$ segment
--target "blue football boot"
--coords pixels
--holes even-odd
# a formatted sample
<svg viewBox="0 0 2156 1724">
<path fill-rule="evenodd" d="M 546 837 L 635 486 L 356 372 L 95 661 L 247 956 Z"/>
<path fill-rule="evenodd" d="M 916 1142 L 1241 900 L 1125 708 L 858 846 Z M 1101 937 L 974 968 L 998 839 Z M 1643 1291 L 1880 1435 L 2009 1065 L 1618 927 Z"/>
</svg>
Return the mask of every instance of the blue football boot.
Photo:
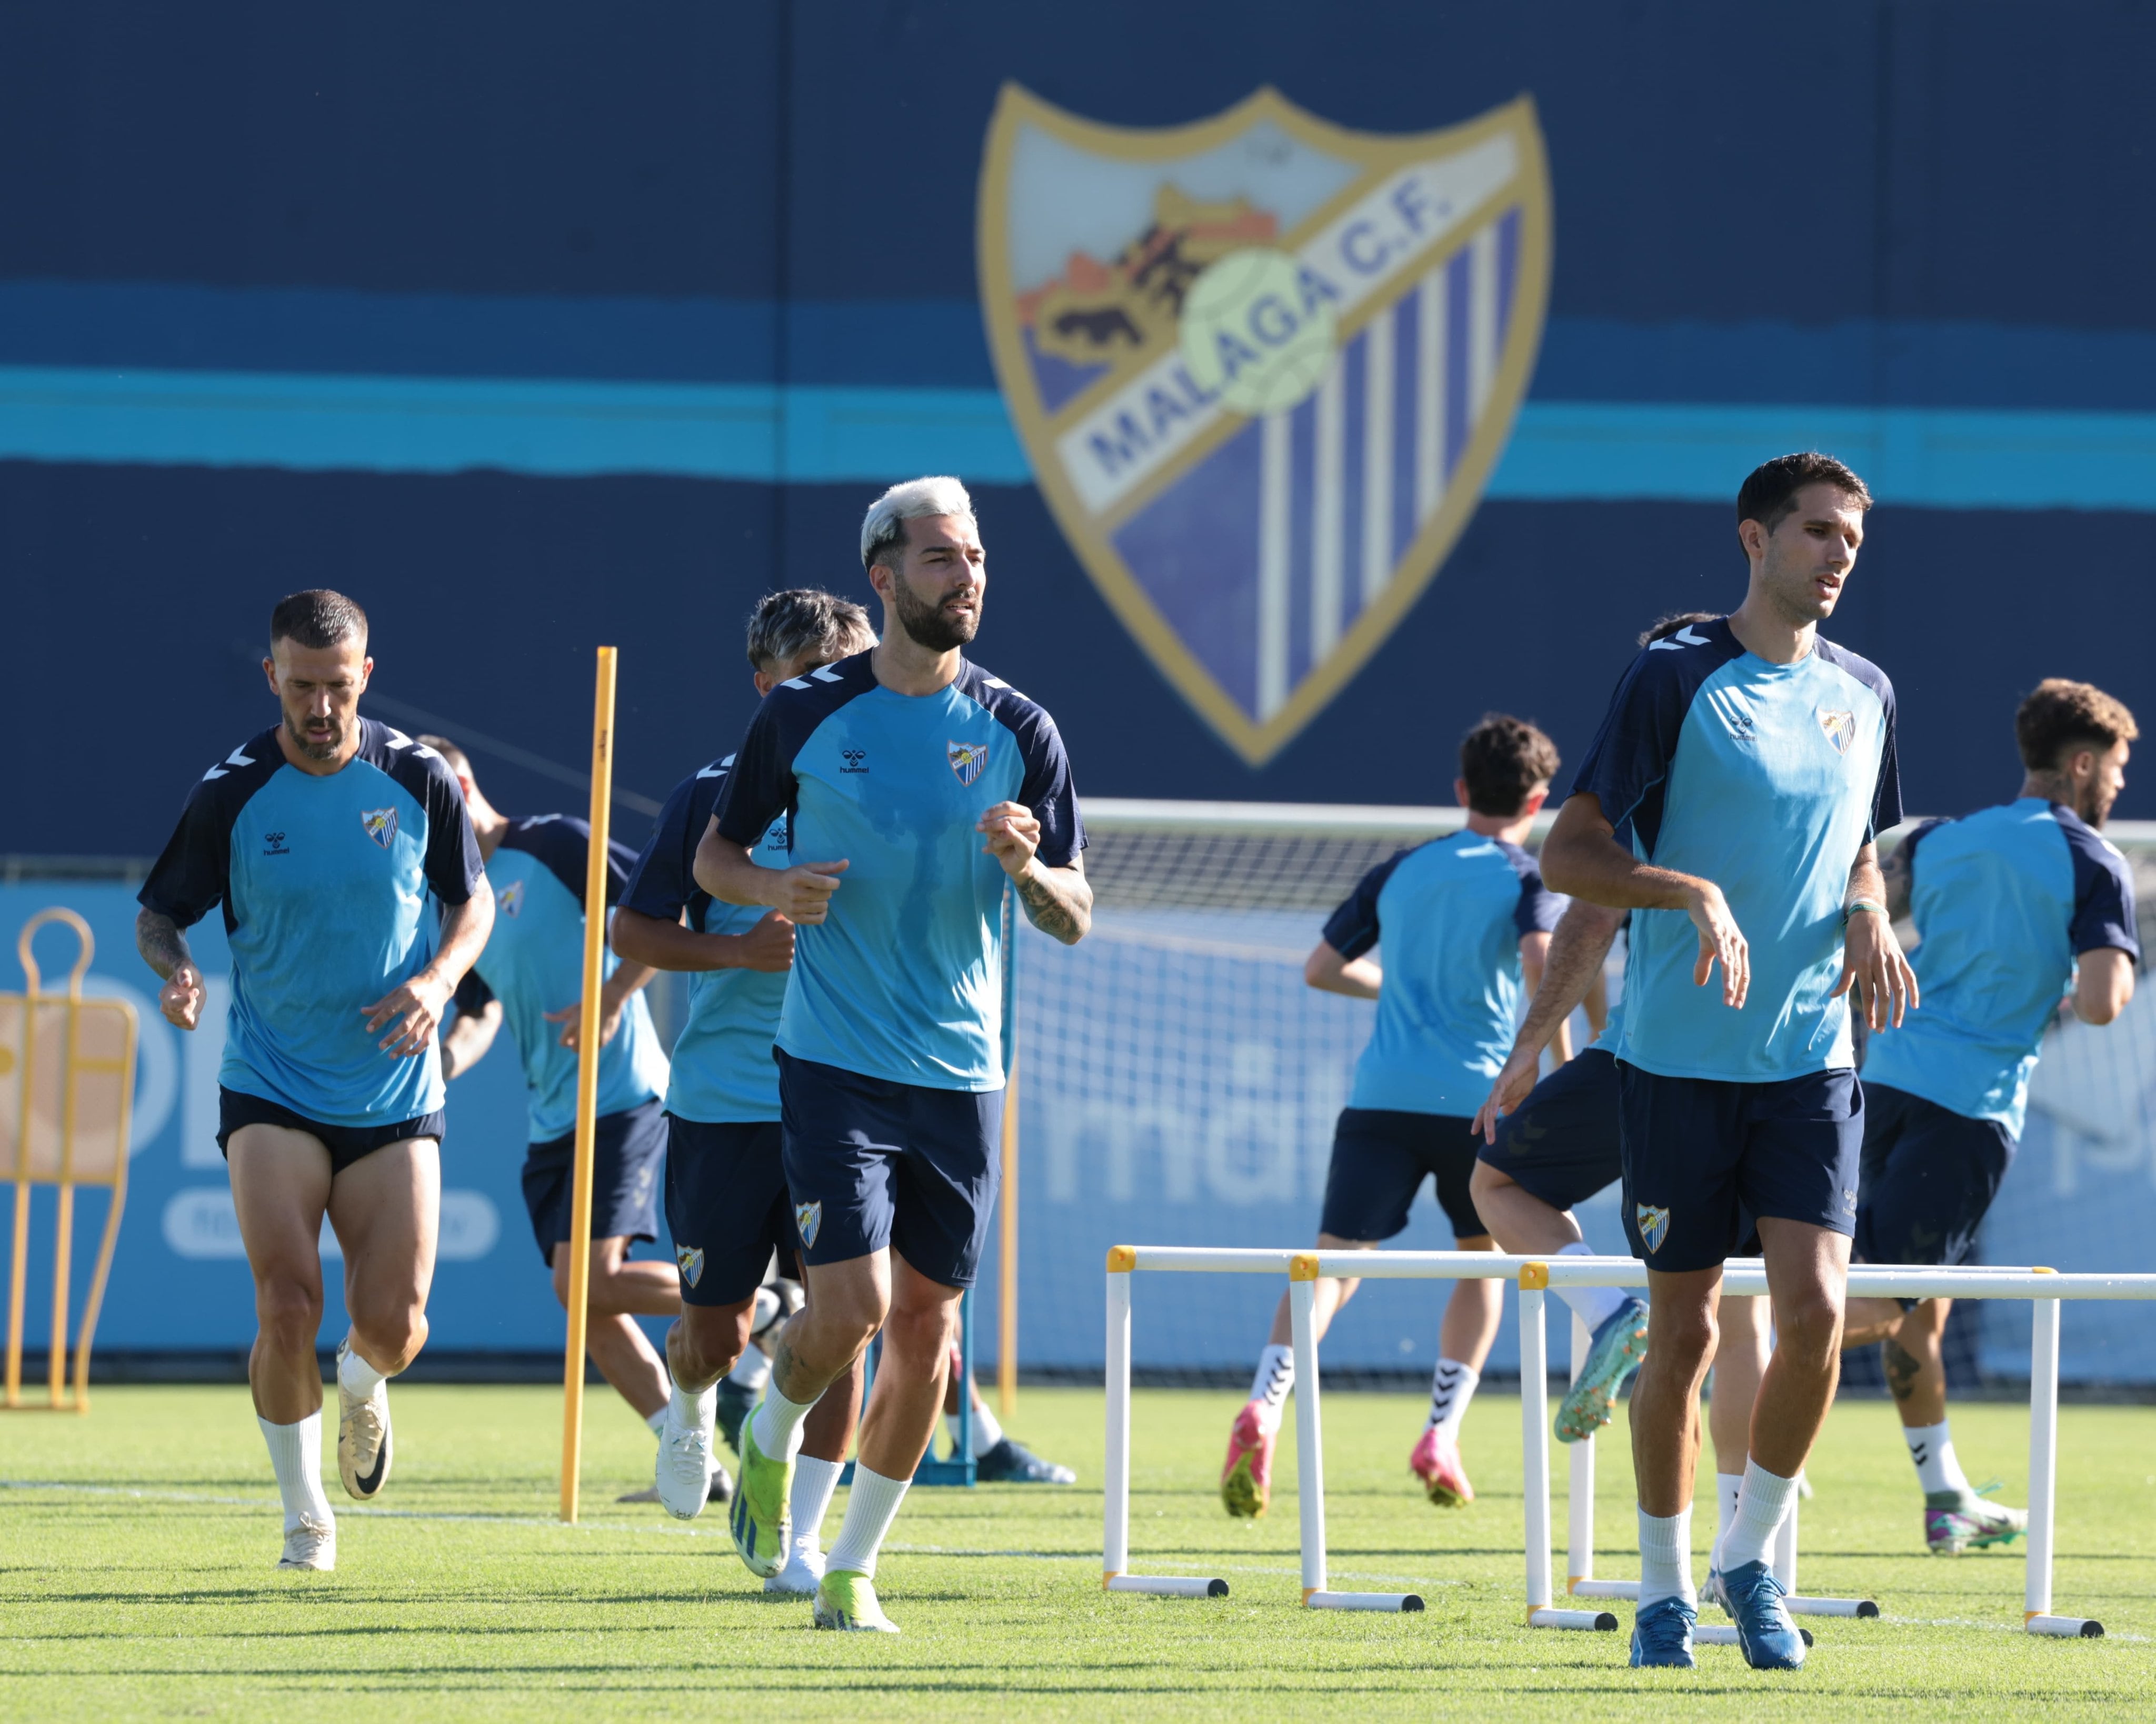
<svg viewBox="0 0 2156 1724">
<path fill-rule="evenodd" d="M 1802 1638 L 1783 1605 L 1784 1590 L 1765 1562 L 1757 1561 L 1724 1571 L 1721 1578 L 1725 1606 L 1732 1618 L 1744 1657 L 1751 1668 L 1763 1670 L 1795 1670 L 1802 1667 L 1806 1650 Z"/>
<path fill-rule="evenodd" d="M 1629 1657 L 1631 1667 L 1694 1668 L 1692 1634 L 1697 1621 L 1697 1610 L 1680 1597 L 1670 1596 L 1639 1608 Z"/>
</svg>

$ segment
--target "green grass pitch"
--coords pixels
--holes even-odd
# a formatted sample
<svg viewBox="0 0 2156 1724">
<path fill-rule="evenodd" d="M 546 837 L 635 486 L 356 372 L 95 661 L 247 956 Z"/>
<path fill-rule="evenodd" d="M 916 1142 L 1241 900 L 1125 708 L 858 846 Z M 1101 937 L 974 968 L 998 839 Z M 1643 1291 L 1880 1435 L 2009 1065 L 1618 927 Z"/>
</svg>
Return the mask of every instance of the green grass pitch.
<svg viewBox="0 0 2156 1724">
<path fill-rule="evenodd" d="M 1923 1555 L 1914 1478 L 1884 1403 L 1840 1408 L 1812 1470 L 1819 1494 L 1803 1509 L 1804 1590 L 1876 1596 L 1882 1621 L 1814 1620 L 1817 1644 L 1800 1675 L 1755 1675 L 1732 1648 L 1704 1647 L 1694 1673 L 1628 1671 L 1625 1635 L 1530 1632 L 1522 1627 L 1518 1403 L 1488 1395 L 1469 1414 L 1465 1452 L 1481 1497 L 1464 1512 L 1429 1508 L 1404 1469 L 1423 1405 L 1417 1397 L 1335 1394 L 1326 1403 L 1333 1584 L 1424 1593 L 1426 1614 L 1390 1617 L 1299 1609 L 1291 1436 L 1282 1443 L 1284 1488 L 1261 1522 L 1229 1522 L 1212 1491 L 1234 1394 L 1141 1391 L 1135 1405 L 1133 1549 L 1141 1568 L 1224 1575 L 1234 1593 L 1217 1603 L 1106 1595 L 1100 1588 L 1101 1401 L 1096 1392 L 1026 1390 L 1013 1429 L 1081 1470 L 1078 1487 L 916 1491 L 902 1511 L 879 1580 L 903 1638 L 814 1634 L 805 1603 L 766 1600 L 732 1555 L 717 1511 L 689 1526 L 613 1498 L 649 1481 L 649 1436 L 603 1389 L 589 1403 L 583 1526 L 554 1522 L 560 1396 L 542 1388 L 412 1387 L 396 1389 L 397 1471 L 379 1507 L 340 1506 L 340 1570 L 330 1576 L 273 1573 L 280 1528 L 268 1465 L 242 1388 L 105 1388 L 90 1418 L 23 1414 L 0 1419 L 0 1717 L 27 1720 L 302 1717 L 633 1719 L 742 1715 L 863 1718 L 953 1716 L 1510 1719 L 2134 1717 L 2156 1707 L 2156 1408 L 2065 1408 L 2056 1608 L 2105 1621 L 2102 1642 L 2035 1641 L 2020 1633 L 2023 1566 L 2017 1549 L 1938 1561 Z M 2026 1412 L 1987 1404 L 1955 1409 L 1956 1442 L 1973 1477 L 2024 1475 Z M 1599 1570 L 1634 1573 L 1629 1470 L 1621 1432 L 1604 1444 Z M 1713 1510 L 1703 1501 L 1695 1540 L 1702 1562 Z"/>
</svg>

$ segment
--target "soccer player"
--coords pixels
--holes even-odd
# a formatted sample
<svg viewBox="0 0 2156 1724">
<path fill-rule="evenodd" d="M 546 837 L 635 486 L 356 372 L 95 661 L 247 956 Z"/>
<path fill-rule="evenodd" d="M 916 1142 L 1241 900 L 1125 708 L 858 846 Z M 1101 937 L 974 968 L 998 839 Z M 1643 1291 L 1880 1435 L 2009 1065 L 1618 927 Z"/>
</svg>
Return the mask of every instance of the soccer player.
<svg viewBox="0 0 2156 1724">
<path fill-rule="evenodd" d="M 264 674 L 282 713 L 278 725 L 234 748 L 198 782 L 139 895 L 138 950 L 164 982 L 159 1002 L 166 1019 L 186 1031 L 198 1024 L 205 988 L 182 931 L 221 904 L 233 963 L 217 1139 L 228 1160 L 236 1215 L 254 1285 L 259 1328 L 249 1364 L 254 1403 L 283 1499 L 285 1537 L 280 1568 L 334 1568 L 336 1526 L 320 1480 L 321 1374 L 315 1351 L 323 1301 L 319 1236 L 326 1213 L 342 1248 L 350 1329 L 338 1347 L 339 1469 L 346 1492 L 364 1502 L 381 1494 L 393 1455 L 386 1383 L 423 1347 L 438 1228 L 444 1092 L 436 1034 L 453 993 L 488 937 L 495 908 L 461 792 L 436 752 L 356 711 L 372 669 L 365 613 L 349 598 L 321 588 L 290 594 L 273 608 Z"/>
<path fill-rule="evenodd" d="M 2110 1024 L 2131 1000 L 2139 949 L 2128 865 L 2099 833 L 2120 790 L 2137 723 L 2123 702 L 2087 684 L 2054 679 L 2043 681 L 2019 708 L 2015 726 L 2025 774 L 2018 800 L 1920 827 L 1895 852 L 1887 869 L 1887 905 L 1895 916 L 1911 916 L 1921 936 L 1912 962 L 1925 995 L 1923 1012 L 1871 1042 L 1865 1069 L 1866 1122 L 1855 1252 L 1862 1262 L 1959 1265 L 1965 1260 L 2015 1151 L 2043 1034 L 2064 997 L 2084 1023 Z M 1934 1299 L 1908 1306 L 1884 1300 L 1851 1301 L 1845 1345 L 1882 1340 L 1885 1370 L 1925 1496 L 1925 1542 L 1934 1555 L 2010 1541 L 2026 1529 L 2026 1511 L 1984 1502 L 1963 1475 L 1950 1435 L 1940 1341 L 1951 1301 Z"/>
<path fill-rule="evenodd" d="M 1713 1348 L 1721 1265 L 1739 1240 L 1741 1213 L 1758 1219 L 1779 1342 L 1753 1405 L 1747 1471 L 1722 1557 L 1722 1589 L 1748 1664 L 1794 1669 L 1804 1651 L 1766 1557 L 1834 1395 L 1862 1120 L 1845 998 L 1855 983 L 1875 1028 L 1901 1018 L 1917 993 L 1887 916 L 1875 835 L 1901 818 L 1892 685 L 1876 666 L 1817 636 L 1854 569 L 1871 499 L 1858 475 L 1830 456 L 1801 453 L 1770 460 L 1746 479 L 1736 512 L 1749 576 L 1745 601 L 1726 619 L 1688 628 L 1642 650 L 1624 678 L 1542 853 L 1552 887 L 1633 916 L 1619 1046 L 1625 1223 L 1634 1250 L 1648 1263 L 1652 1337 L 1630 1401 L 1642 1562 L 1632 1662 L 1690 1667 L 1697 1606 L 1688 1554 L 1699 1388 Z"/>
<path fill-rule="evenodd" d="M 696 880 L 718 900 L 779 910 L 799 931 L 777 1037 L 785 1167 L 807 1260 L 808 1302 L 781 1334 L 765 1395 L 742 1431 L 742 1474 L 731 1522 L 737 1548 L 752 1573 L 771 1574 L 786 1558 L 790 1480 L 808 1410 L 880 1329 L 884 1350 L 861 1432 L 850 1499 L 815 1601 L 819 1627 L 894 1632 L 872 1586 L 877 1553 L 931 1434 L 943 1398 L 957 1300 L 973 1280 L 996 1194 L 1002 1091 L 1001 911 L 1011 888 L 1033 925 L 1068 945 L 1088 931 L 1092 895 L 1081 867 L 1082 825 L 1061 741 L 1046 711 L 963 657 L 978 627 L 987 579 L 971 499 L 955 479 L 927 477 L 894 486 L 869 508 L 860 534 L 861 557 L 885 613 L 877 646 L 774 688 L 751 724 L 695 861 Z M 788 868 L 762 868 L 752 852 L 782 813 L 788 818 Z"/>
<path fill-rule="evenodd" d="M 1321 1250 L 1369 1249 L 1400 1233 L 1425 1179 L 1431 1179 L 1460 1250 L 1496 1249 L 1468 1193 L 1477 1144 L 1471 1119 L 1507 1047 L 1522 992 L 1537 988 L 1561 902 L 1546 890 L 1535 861 L 1522 847 L 1560 762 L 1553 743 L 1531 723 L 1493 713 L 1461 740 L 1455 794 L 1468 812 L 1463 831 L 1402 851 L 1370 871 L 1329 920 L 1304 969 L 1309 986 L 1378 1003 L 1376 1022 L 1336 1131 L 1317 1243 Z M 1458 1433 L 1501 1316 L 1502 1285 L 1496 1279 L 1455 1280 L 1442 1320 L 1429 1418 L 1409 1461 L 1433 1505 L 1457 1507 L 1474 1500 L 1458 1449 Z M 1219 1491 L 1230 1516 L 1261 1515 L 1268 1506 L 1273 1449 L 1294 1373 L 1289 1301 L 1283 1295 L 1246 1403 L 1234 1419 Z M 1360 1285 L 1353 1279 L 1317 1280 L 1312 1320 L 1317 1339 Z M 1383 941 L 1383 963 L 1366 956 Z"/>
<path fill-rule="evenodd" d="M 676 785 L 631 876 L 614 920 L 614 944 L 625 957 L 690 976 L 687 1017 L 675 1045 L 666 1114 L 666 1213 L 680 1269 L 678 1316 L 667 1337 L 668 1392 L 657 1481 L 661 1502 L 677 1517 L 694 1518 L 706 1499 L 696 1481 L 712 1467 L 714 1425 L 724 1425 L 738 1451 L 743 1403 L 770 1369 L 754 1335 L 773 1336 L 788 1301 L 763 1284 L 775 1253 L 787 1271 L 798 1274 L 800 1244 L 782 1159 L 779 1081 L 773 1050 L 797 937 L 793 923 L 778 911 L 717 902 L 693 880 L 692 860 L 736 758 L 730 753 Z M 794 588 L 765 595 L 747 620 L 747 653 L 759 695 L 875 644 L 863 608 L 823 591 Z M 792 1487 L 791 1536 L 783 1566 L 764 1578 L 767 1592 L 813 1594 L 823 1574 L 820 1525 L 837 1485 L 859 1408 L 859 1373 L 839 1376 L 808 1419 Z M 788 814 L 782 808 L 767 824 L 752 854 L 760 868 L 788 865 Z"/>
<path fill-rule="evenodd" d="M 447 760 L 461 788 L 497 904 L 494 934 L 457 991 L 458 1016 L 442 1040 L 444 1078 L 466 1071 L 485 1054 L 506 1021 L 522 1061 L 529 1097 L 529 1146 L 521 1181 L 537 1246 L 565 1309 L 568 1296 L 588 822 L 560 814 L 508 818 L 480 790 L 466 754 L 447 738 L 423 735 L 418 740 Z M 662 1106 L 668 1067 L 642 991 L 654 972 L 608 954 L 602 996 L 588 1285 L 588 1352 L 604 1378 L 656 1433 L 663 1423 L 668 1396 L 664 1368 L 634 1317 L 672 1315 L 679 1309 L 679 1280 L 672 1264 L 627 1258 L 632 1243 L 658 1237 L 658 1186 L 666 1137 Z M 616 901 L 636 853 L 617 843 L 608 844 L 608 897 Z M 731 1484 L 716 1470 L 710 1482 L 722 1500 Z"/>
</svg>

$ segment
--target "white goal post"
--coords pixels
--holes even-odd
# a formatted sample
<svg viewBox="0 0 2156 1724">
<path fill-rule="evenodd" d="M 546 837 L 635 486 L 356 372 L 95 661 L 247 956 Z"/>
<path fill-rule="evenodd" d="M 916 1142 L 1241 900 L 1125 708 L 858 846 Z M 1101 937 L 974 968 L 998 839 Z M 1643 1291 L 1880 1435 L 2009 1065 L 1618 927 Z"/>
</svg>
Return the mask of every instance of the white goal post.
<svg viewBox="0 0 2156 1724">
<path fill-rule="evenodd" d="M 1317 1350 L 1312 1322 L 1315 1282 L 1322 1277 L 1428 1280 L 1506 1279 L 1519 1287 L 1527 1617 L 1529 1627 L 1608 1631 L 1618 1624 L 1609 1611 L 1558 1608 L 1553 1592 L 1546 1296 L 1552 1287 L 1644 1287 L 1646 1269 L 1636 1259 L 1575 1255 L 1552 1260 L 1485 1253 L 1291 1250 L 1117 1245 L 1106 1255 L 1106 1416 L 1103 1580 L 1106 1590 L 1186 1597 L 1225 1597 L 1228 1584 L 1219 1577 L 1148 1576 L 1130 1571 L 1132 1280 L 1136 1272 L 1283 1274 L 1288 1280 L 1296 1372 L 1297 1469 L 1303 1601 L 1307 1608 L 1391 1611 L 1421 1609 L 1414 1594 L 1341 1593 L 1327 1585 L 1322 1412 Z M 2024 1626 L 2029 1634 L 2065 1638 L 2100 1637 L 2099 1621 L 2053 1614 L 2060 1311 L 2061 1300 L 2156 1301 L 2156 1275 L 2061 1275 L 2046 1269 L 1852 1266 L 1847 1291 L 1856 1297 L 2031 1300 L 2034 1308 L 2030 1388 L 2030 1495 Z M 1590 1580 L 1592 1464 L 1575 1464 L 1571 1521 L 1572 1590 L 1594 1586 L 1584 1596 L 1620 1596 L 1625 1583 Z M 1764 1294 L 1766 1277 L 1758 1260 L 1732 1260 L 1722 1285 L 1733 1296 Z M 1776 1552 L 1776 1570 L 1794 1585 L 1794 1531 Z M 1830 1607 L 1808 1614 L 1861 1616 L 1863 1601 L 1814 1601 Z M 1707 1644 L 1734 1637 L 1718 1625 L 1697 1631 Z"/>
</svg>

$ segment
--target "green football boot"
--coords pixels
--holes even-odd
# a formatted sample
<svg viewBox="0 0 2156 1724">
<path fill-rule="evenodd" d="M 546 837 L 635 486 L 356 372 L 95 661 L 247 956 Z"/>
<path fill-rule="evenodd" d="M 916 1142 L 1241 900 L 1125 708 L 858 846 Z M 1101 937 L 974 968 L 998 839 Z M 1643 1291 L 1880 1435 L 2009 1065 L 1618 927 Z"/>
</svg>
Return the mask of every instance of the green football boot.
<svg viewBox="0 0 2156 1724">
<path fill-rule="evenodd" d="M 828 1571 L 817 1589 L 812 1619 L 815 1629 L 848 1632 L 868 1632 L 897 1634 L 901 1630 L 884 1614 L 870 1578 L 854 1571 Z"/>
<path fill-rule="evenodd" d="M 740 1434 L 741 1469 L 729 1515 L 730 1531 L 736 1550 L 751 1573 L 765 1579 L 778 1573 L 785 1563 L 791 1541 L 790 1491 L 795 1469 L 792 1460 L 775 1460 L 763 1455 L 756 1444 L 753 1418 L 743 1423 Z"/>
<path fill-rule="evenodd" d="M 1943 1491 L 1926 1494 L 1925 1529 L 1928 1550 L 1933 1555 L 1958 1556 L 1969 1550 L 2013 1542 L 2026 1532 L 2027 1511 L 1981 1501 L 1984 1493 L 1999 1487 L 1991 1484 L 1980 1491 Z"/>
</svg>

